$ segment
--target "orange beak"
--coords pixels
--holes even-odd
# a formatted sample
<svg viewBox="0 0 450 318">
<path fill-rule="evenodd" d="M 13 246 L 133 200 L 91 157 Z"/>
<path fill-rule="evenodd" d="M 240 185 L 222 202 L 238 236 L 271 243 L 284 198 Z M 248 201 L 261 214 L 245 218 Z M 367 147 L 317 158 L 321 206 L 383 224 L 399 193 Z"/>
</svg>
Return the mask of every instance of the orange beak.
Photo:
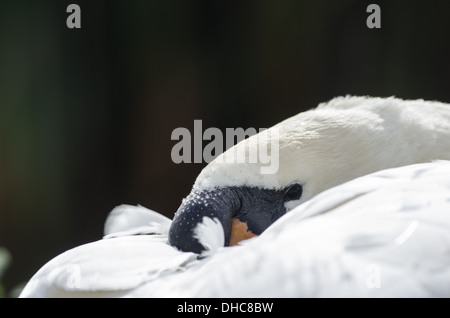
<svg viewBox="0 0 450 318">
<path fill-rule="evenodd" d="M 258 236 L 249 230 L 247 225 L 245 222 L 241 222 L 240 220 L 236 218 L 232 218 L 232 222 L 230 239 L 229 246 L 233 246 L 238 244 L 240 242 L 247 239 Z"/>
</svg>

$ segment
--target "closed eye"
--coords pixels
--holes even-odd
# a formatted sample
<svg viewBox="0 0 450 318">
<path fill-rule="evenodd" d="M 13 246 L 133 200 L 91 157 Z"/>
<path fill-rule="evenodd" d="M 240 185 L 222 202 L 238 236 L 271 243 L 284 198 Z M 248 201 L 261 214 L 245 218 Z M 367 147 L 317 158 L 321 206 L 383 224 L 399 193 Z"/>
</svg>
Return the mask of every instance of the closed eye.
<svg viewBox="0 0 450 318">
<path fill-rule="evenodd" d="M 283 201 L 291 201 L 300 199 L 303 191 L 302 185 L 301 185 L 297 183 L 292 185 L 291 185 L 285 192 L 283 196 Z"/>
</svg>

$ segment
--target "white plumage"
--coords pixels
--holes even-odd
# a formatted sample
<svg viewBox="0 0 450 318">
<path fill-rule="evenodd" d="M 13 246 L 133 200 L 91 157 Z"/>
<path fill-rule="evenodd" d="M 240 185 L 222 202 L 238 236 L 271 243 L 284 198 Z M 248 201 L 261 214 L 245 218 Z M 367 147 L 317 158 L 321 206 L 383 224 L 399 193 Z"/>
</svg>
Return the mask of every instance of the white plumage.
<svg viewBox="0 0 450 318">
<path fill-rule="evenodd" d="M 439 159 L 450 160 L 450 105 L 438 102 L 419 100 L 404 100 L 392 97 L 382 98 L 347 96 L 338 97 L 311 110 L 297 114 L 275 125 L 267 130 L 266 138 L 261 138 L 260 133 L 250 137 L 225 152 L 203 169 L 197 178 L 193 188 L 198 191 L 223 186 L 256 186 L 268 189 L 282 189 L 295 182 L 302 184 L 303 194 L 300 203 L 331 187 L 364 175 L 384 169 Z M 277 137 L 279 152 L 279 168 L 276 174 L 261 174 L 262 162 L 250 163 L 248 148 L 257 148 L 272 136 Z M 228 160 L 221 158 L 228 156 L 230 152 L 246 158 L 243 163 L 235 162 L 231 164 L 215 163 Z M 277 134 L 270 133 L 277 129 Z"/>
<path fill-rule="evenodd" d="M 390 98 L 340 97 L 309 111 L 299 114 L 271 127 L 278 130 L 279 170 L 275 175 L 261 175 L 260 164 L 240 163 L 226 164 L 213 161 L 200 173 L 193 187 L 193 195 L 221 187 L 236 186 L 281 190 L 294 183 L 301 184 L 303 192 L 300 198 L 286 203 L 285 208 L 290 211 L 270 226 L 258 237 L 246 241 L 238 247 L 224 247 L 224 229 L 217 218 L 202 217 L 195 225 L 192 237 L 206 249 L 200 258 L 194 253 L 182 252 L 167 244 L 171 220 L 143 207 L 121 206 L 112 211 L 106 222 L 104 239 L 72 249 L 54 258 L 36 273 L 22 292 L 21 297 L 110 297 L 308 297 L 345 296 L 450 296 L 450 161 L 429 162 L 438 159 L 450 160 L 450 107 L 445 104 L 420 100 L 408 101 Z M 253 136 L 231 148 L 245 157 L 248 147 L 256 147 L 262 142 L 258 136 Z"/>
<path fill-rule="evenodd" d="M 160 223 L 161 234 L 130 236 L 119 236 L 141 226 L 130 221 L 130 228 L 121 225 L 118 237 L 105 239 L 72 249 L 55 258 L 38 271 L 22 292 L 21 297 L 92 297 L 124 296 L 129 297 L 363 297 L 405 297 L 450 297 L 450 162 L 441 161 L 386 170 L 363 177 L 325 191 L 279 219 L 260 236 L 247 241 L 240 246 L 220 248 L 208 257 L 198 260 L 196 254 L 180 252 L 167 244 L 167 219 L 152 211 L 139 207 L 123 206 L 119 208 L 129 220 L 137 219 Z M 114 220 L 108 219 L 109 228 L 113 228 Z M 117 210 L 111 216 L 120 221 Z M 106 233 L 110 238 L 117 235 Z"/>
</svg>

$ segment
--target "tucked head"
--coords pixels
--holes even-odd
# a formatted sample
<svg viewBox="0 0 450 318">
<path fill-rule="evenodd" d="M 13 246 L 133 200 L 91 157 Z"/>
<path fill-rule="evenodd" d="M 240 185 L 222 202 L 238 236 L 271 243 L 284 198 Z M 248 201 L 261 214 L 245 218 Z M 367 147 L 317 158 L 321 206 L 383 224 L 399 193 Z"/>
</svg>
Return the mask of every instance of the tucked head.
<svg viewBox="0 0 450 318">
<path fill-rule="evenodd" d="M 434 129 L 443 115 L 432 111 L 427 112 L 428 122 L 433 122 L 432 128 L 423 125 L 423 115 L 417 102 L 403 101 L 393 98 L 388 99 L 356 97 L 337 98 L 312 110 L 301 113 L 239 143 L 222 154 L 204 168 L 197 178 L 191 192 L 178 209 L 169 232 L 169 243 L 184 251 L 202 252 L 206 248 L 198 238 L 197 229 L 206 217 L 221 223 L 223 231 L 216 235 L 222 235 L 225 246 L 235 242 L 237 236 L 245 238 L 260 234 L 277 219 L 288 211 L 326 189 L 363 175 L 382 169 L 435 159 L 446 159 L 450 154 L 448 150 L 436 150 L 436 143 L 449 142 L 448 134 L 432 141 L 418 138 L 416 133 Z M 268 149 L 273 161 L 255 160 L 251 156 L 261 151 Z M 236 232 L 243 230 L 248 231 L 243 235 Z M 440 123 L 450 125 L 448 120 Z"/>
</svg>

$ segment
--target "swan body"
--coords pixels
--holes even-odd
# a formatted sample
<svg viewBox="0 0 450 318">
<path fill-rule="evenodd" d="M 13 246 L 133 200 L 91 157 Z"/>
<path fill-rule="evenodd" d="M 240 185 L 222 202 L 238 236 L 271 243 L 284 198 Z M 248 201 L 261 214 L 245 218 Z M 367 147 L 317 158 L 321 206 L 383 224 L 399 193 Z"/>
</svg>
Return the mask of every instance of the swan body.
<svg viewBox="0 0 450 318">
<path fill-rule="evenodd" d="M 167 244 L 170 220 L 153 211 L 141 207 L 120 206 L 111 213 L 106 223 L 104 239 L 74 248 L 56 257 L 41 268 L 33 277 L 21 293 L 21 297 L 450 297 L 450 161 L 437 161 L 384 170 L 358 178 L 325 191 L 281 217 L 258 236 L 233 247 L 215 246 L 215 232 L 203 232 L 203 243 L 213 242 L 201 257 L 191 252 L 183 252 Z"/>
</svg>

